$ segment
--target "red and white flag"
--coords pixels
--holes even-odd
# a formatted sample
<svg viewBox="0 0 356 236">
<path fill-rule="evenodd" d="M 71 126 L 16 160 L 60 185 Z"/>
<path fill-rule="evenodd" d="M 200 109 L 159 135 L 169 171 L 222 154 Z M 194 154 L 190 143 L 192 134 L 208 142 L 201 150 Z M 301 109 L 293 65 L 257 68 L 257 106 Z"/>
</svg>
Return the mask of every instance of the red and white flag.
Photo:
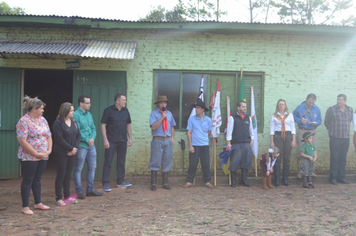
<svg viewBox="0 0 356 236">
<path fill-rule="evenodd" d="M 220 103 L 220 81 L 218 78 L 216 82 L 217 86 L 217 91 L 215 96 L 214 103 L 212 111 L 212 130 L 211 134 L 213 138 L 217 138 L 219 136 L 220 132 L 220 127 L 222 124 L 221 116 Z"/>
</svg>

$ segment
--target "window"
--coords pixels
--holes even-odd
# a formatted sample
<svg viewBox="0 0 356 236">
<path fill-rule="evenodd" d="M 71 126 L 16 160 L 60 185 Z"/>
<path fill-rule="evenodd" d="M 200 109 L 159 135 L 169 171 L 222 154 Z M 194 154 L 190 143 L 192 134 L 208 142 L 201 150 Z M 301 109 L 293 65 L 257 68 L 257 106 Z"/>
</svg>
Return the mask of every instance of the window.
<svg viewBox="0 0 356 236">
<path fill-rule="evenodd" d="M 168 108 L 172 113 L 177 124 L 176 129 L 185 130 L 187 126 L 187 121 L 192 109 L 191 105 L 198 98 L 200 85 L 202 76 L 204 79 L 204 101 L 207 107 L 209 105 L 213 92 L 217 90 L 216 80 L 220 79 L 221 90 L 220 95 L 220 102 L 222 121 L 221 131 L 223 132 L 227 113 L 227 95 L 230 99 L 230 106 L 233 113 L 236 113 L 236 106 L 240 82 L 240 72 L 207 72 L 209 71 L 200 72 L 180 71 L 182 72 L 172 71 L 154 71 L 154 82 L 155 86 L 154 93 L 154 101 L 160 95 L 166 95 L 172 103 L 168 104 Z M 250 72 L 244 72 L 246 98 L 247 102 L 248 112 L 250 115 L 251 86 L 254 86 L 255 102 L 255 106 L 258 124 L 258 132 L 263 133 L 263 89 L 264 73 L 260 72 L 256 73 Z M 205 114 L 211 117 L 211 113 L 210 111 Z"/>
</svg>

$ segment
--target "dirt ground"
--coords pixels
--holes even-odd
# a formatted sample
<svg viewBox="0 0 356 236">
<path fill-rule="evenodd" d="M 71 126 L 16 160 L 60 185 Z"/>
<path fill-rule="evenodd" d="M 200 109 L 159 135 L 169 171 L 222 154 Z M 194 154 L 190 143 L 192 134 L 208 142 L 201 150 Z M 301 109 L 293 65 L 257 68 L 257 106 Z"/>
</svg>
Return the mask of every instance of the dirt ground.
<svg viewBox="0 0 356 236">
<path fill-rule="evenodd" d="M 0 206 L 7 206 L 6 210 L 0 212 L 0 235 L 324 235 L 356 235 L 356 203 L 356 184 L 334 186 L 319 180 L 315 180 L 316 189 L 303 189 L 298 181 L 290 186 L 281 186 L 273 190 L 262 190 L 259 183 L 261 179 L 256 179 L 251 188 L 239 186 L 235 188 L 220 186 L 210 190 L 202 185 L 187 189 L 183 189 L 177 184 L 172 186 L 172 190 L 163 190 L 160 185 L 156 192 L 150 191 L 148 186 L 137 185 L 127 188 L 113 188 L 112 192 L 106 193 L 101 197 L 90 197 L 75 204 L 64 207 L 55 206 L 54 179 L 42 179 L 42 202 L 49 205 L 51 209 L 46 211 L 34 210 L 35 214 L 30 216 L 21 213 L 20 180 L 0 181 Z M 102 191 L 100 182 L 96 182 L 97 191 Z M 31 194 L 30 199 L 30 208 L 33 209 L 33 198 Z M 70 190 L 74 191 L 73 182 Z"/>
</svg>

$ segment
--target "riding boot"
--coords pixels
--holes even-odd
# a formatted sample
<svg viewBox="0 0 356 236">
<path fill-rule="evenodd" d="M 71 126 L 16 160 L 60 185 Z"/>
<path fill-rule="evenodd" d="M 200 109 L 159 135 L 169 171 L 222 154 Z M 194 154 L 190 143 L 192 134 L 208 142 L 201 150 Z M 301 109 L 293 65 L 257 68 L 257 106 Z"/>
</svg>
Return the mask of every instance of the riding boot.
<svg viewBox="0 0 356 236">
<path fill-rule="evenodd" d="M 269 177 L 264 177 L 263 175 L 263 182 L 262 189 L 267 189 L 268 191 L 267 182 L 267 178 Z"/>
<path fill-rule="evenodd" d="M 312 188 L 314 188 L 314 185 L 312 183 L 312 176 L 308 176 L 307 179 L 308 185 Z"/>
<path fill-rule="evenodd" d="M 298 171 L 297 178 L 301 179 L 302 178 L 301 173 L 301 165 L 302 159 L 298 159 L 297 163 L 297 167 Z"/>
<path fill-rule="evenodd" d="M 288 165 L 284 165 L 283 168 L 283 184 L 286 186 L 290 185 L 288 183 L 288 178 L 290 166 Z"/>
<path fill-rule="evenodd" d="M 236 171 L 231 171 L 231 187 L 236 187 Z"/>
<path fill-rule="evenodd" d="M 162 172 L 162 188 L 167 190 L 171 190 L 171 188 L 168 184 L 168 172 Z"/>
<path fill-rule="evenodd" d="M 303 175 L 302 177 L 303 185 L 304 188 L 310 188 L 309 183 L 308 185 L 307 177 Z"/>
<path fill-rule="evenodd" d="M 280 165 L 276 165 L 274 166 L 275 182 L 275 186 L 279 186 L 280 184 L 280 178 L 279 180 L 280 176 Z"/>
<path fill-rule="evenodd" d="M 157 171 L 151 170 L 151 191 L 156 191 L 157 174 Z"/>
<path fill-rule="evenodd" d="M 272 179 L 272 175 L 270 174 L 267 178 L 267 184 L 268 188 L 272 189 L 276 188 L 272 186 L 274 185 L 271 184 Z"/>
<path fill-rule="evenodd" d="M 251 186 L 247 181 L 247 172 L 248 170 L 244 168 L 242 168 L 241 171 L 241 180 L 240 184 L 248 187 L 252 187 Z"/>
</svg>

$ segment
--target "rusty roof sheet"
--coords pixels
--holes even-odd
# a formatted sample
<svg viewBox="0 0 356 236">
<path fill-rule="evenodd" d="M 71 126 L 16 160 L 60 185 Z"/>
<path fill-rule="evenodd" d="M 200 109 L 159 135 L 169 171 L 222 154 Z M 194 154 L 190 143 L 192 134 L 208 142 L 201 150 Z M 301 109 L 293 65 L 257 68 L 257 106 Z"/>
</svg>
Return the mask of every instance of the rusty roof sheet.
<svg viewBox="0 0 356 236">
<path fill-rule="evenodd" d="M 46 39 L 42 40 L 36 39 L 0 39 L 0 54 L 48 54 L 67 55 L 84 57 L 118 59 L 134 59 L 135 51 L 137 46 L 137 42 L 112 41 L 100 40 L 79 40 L 57 39 Z"/>
</svg>

